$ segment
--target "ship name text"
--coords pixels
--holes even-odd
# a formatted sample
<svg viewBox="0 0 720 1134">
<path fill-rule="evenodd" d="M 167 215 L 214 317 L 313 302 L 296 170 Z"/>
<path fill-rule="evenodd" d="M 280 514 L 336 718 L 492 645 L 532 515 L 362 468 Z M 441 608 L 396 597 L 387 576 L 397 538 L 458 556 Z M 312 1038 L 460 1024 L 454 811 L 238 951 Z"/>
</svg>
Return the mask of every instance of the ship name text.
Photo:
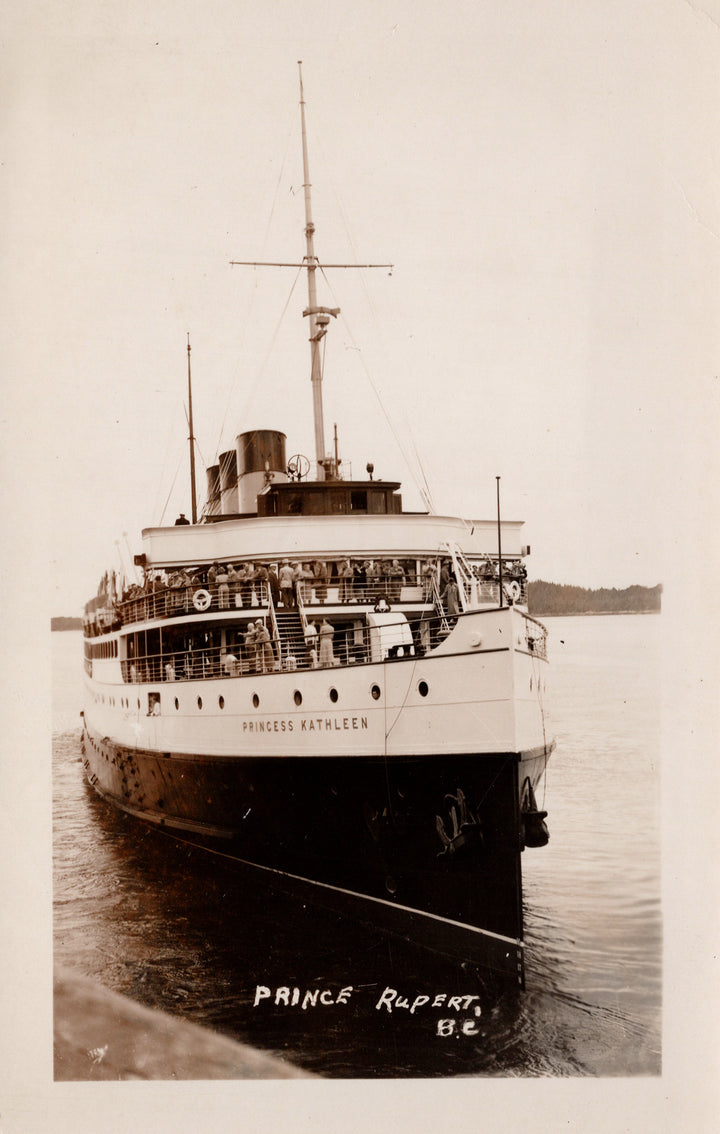
<svg viewBox="0 0 720 1134">
<path fill-rule="evenodd" d="M 301 732 L 326 731 L 341 731 L 364 730 L 368 729 L 368 718 L 355 716 L 339 718 L 284 718 L 272 720 L 243 720 L 242 731 L 246 733 L 271 733 L 300 731 Z"/>
</svg>

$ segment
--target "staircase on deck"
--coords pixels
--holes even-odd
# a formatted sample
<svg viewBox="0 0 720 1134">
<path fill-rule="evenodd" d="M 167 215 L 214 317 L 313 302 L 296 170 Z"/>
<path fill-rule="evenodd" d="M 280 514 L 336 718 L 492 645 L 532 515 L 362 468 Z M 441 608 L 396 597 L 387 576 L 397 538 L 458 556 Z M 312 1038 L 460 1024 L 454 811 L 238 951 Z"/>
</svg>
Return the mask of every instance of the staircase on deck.
<svg viewBox="0 0 720 1134">
<path fill-rule="evenodd" d="M 278 643 L 281 654 L 281 661 L 283 669 L 302 668 L 308 667 L 309 663 L 301 615 L 297 609 L 284 610 L 276 608 L 275 615 L 277 629 Z M 288 662 L 288 658 L 295 658 L 295 663 Z"/>
</svg>

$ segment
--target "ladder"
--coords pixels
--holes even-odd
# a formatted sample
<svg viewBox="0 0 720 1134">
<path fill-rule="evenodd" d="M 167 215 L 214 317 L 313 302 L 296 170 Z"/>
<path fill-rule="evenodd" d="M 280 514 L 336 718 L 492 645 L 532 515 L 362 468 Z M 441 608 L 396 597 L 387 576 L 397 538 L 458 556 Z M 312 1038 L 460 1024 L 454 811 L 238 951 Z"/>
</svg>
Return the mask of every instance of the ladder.
<svg viewBox="0 0 720 1134">
<path fill-rule="evenodd" d="M 457 543 L 447 543 L 442 545 L 442 550 L 451 557 L 457 582 L 461 608 L 463 612 L 480 607 L 479 582 L 463 552 Z"/>
</svg>

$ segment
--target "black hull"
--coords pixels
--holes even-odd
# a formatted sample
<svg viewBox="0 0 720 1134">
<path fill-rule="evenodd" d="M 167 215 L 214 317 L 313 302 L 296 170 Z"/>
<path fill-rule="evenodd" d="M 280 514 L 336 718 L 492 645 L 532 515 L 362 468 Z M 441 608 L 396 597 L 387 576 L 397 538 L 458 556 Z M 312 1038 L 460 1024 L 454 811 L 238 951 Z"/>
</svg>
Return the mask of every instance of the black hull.
<svg viewBox="0 0 720 1134">
<path fill-rule="evenodd" d="M 518 783 L 519 755 L 511 753 L 403 758 L 231 757 L 190 756 L 122 748 L 85 730 L 83 759 L 88 778 L 100 795 L 119 807 L 174 834 L 265 871 L 273 882 L 305 891 L 310 886 L 317 901 L 360 917 L 440 952 L 523 979 L 522 953 L 521 828 Z"/>
</svg>

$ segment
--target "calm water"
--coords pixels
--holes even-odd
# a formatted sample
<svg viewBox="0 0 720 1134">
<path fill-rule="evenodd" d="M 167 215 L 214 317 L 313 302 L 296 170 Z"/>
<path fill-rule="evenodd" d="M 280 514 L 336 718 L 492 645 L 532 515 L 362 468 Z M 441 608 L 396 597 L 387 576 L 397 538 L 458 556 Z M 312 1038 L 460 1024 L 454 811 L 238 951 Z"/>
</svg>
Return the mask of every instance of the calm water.
<svg viewBox="0 0 720 1134">
<path fill-rule="evenodd" d="M 554 725 L 559 745 L 549 764 L 543 805 L 549 811 L 550 844 L 523 854 L 526 936 L 526 992 L 500 991 L 479 984 L 472 973 L 296 900 L 270 892 L 255 872 L 222 865 L 109 808 L 87 787 L 80 762 L 81 642 L 79 633 L 54 633 L 54 895 L 55 959 L 129 996 L 282 1055 L 317 1073 L 335 1077 L 648 1075 L 660 1073 L 661 975 L 659 720 L 660 615 L 547 619 L 552 641 Z M 415 1009 L 378 1006 L 387 987 L 412 1002 L 427 995 Z M 276 987 L 299 988 L 300 1004 L 274 1005 Z M 330 1003 L 301 1006 L 306 992 L 318 989 Z M 463 997 L 454 1008 L 432 1006 L 440 995 Z M 274 992 L 255 1004 L 257 985 Z"/>
</svg>

